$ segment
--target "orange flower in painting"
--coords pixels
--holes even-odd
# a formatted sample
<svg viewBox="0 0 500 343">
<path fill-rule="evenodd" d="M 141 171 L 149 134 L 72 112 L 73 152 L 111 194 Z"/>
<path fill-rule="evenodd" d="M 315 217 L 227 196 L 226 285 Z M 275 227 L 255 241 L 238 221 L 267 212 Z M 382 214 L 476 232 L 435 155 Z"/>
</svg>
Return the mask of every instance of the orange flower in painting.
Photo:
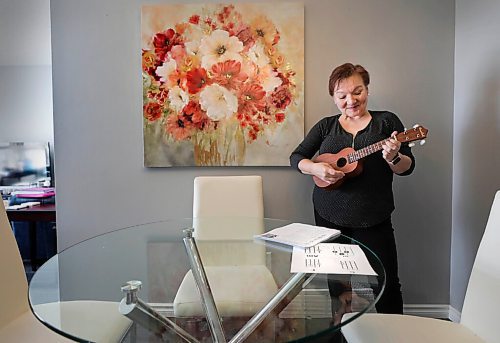
<svg viewBox="0 0 500 343">
<path fill-rule="evenodd" d="M 159 88 L 149 89 L 147 93 L 147 97 L 156 101 L 161 105 L 163 105 L 168 96 L 169 90 L 161 86 Z"/>
<path fill-rule="evenodd" d="M 256 39 L 260 39 L 263 40 L 265 46 L 269 46 L 273 45 L 277 43 L 277 36 L 279 40 L 279 35 L 277 30 L 275 26 L 272 21 L 270 21 L 266 16 L 261 15 L 254 20 L 250 26 L 253 28 L 253 32 Z"/>
<path fill-rule="evenodd" d="M 263 110 L 265 108 L 266 102 L 264 98 L 265 92 L 262 87 L 258 84 L 243 84 L 239 90 L 238 95 L 239 103 L 238 112 L 242 114 L 252 114 L 255 112 Z"/>
<path fill-rule="evenodd" d="M 203 68 L 195 68 L 197 69 L 190 70 L 186 75 L 187 83 L 187 87 L 190 94 L 195 94 L 201 91 L 206 85 L 210 83 L 206 70 Z"/>
<path fill-rule="evenodd" d="M 191 130 L 192 126 L 191 122 L 183 115 L 172 114 L 168 116 L 165 126 L 166 131 L 176 140 L 184 140 L 189 138 L 191 134 Z"/>
<path fill-rule="evenodd" d="M 168 88 L 172 88 L 176 86 L 178 86 L 185 91 L 187 88 L 186 82 L 187 83 L 186 73 L 183 73 L 176 69 L 176 70 L 171 73 L 168 78 L 166 85 Z"/>
<path fill-rule="evenodd" d="M 156 61 L 156 57 L 154 53 L 150 51 L 143 51 L 142 58 L 142 68 L 144 71 L 148 71 L 150 68 L 154 68 L 156 65 L 155 66 Z"/>
<path fill-rule="evenodd" d="M 226 61 L 217 63 L 212 66 L 212 80 L 220 85 L 230 89 L 237 89 L 240 84 L 245 81 L 249 77 L 241 71 L 241 63 L 233 60 L 228 60 Z"/>
<path fill-rule="evenodd" d="M 185 30 L 187 29 L 189 24 L 187 23 L 179 23 L 175 25 L 175 31 L 180 35 L 184 34 Z"/>
<path fill-rule="evenodd" d="M 155 102 L 151 102 L 144 105 L 143 108 L 144 117 L 149 121 L 155 121 L 161 117 L 163 113 L 161 105 Z"/>
</svg>

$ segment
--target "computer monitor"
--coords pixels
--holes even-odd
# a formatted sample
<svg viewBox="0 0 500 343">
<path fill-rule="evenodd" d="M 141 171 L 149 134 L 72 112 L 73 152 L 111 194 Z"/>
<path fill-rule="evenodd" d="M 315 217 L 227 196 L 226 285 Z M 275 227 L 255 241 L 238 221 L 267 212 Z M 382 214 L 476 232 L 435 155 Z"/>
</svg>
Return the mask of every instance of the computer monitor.
<svg viewBox="0 0 500 343">
<path fill-rule="evenodd" d="M 18 188 L 38 186 L 52 186 L 51 177 L 51 162 L 48 142 L 0 142 L 0 189 L 4 188 Z"/>
</svg>

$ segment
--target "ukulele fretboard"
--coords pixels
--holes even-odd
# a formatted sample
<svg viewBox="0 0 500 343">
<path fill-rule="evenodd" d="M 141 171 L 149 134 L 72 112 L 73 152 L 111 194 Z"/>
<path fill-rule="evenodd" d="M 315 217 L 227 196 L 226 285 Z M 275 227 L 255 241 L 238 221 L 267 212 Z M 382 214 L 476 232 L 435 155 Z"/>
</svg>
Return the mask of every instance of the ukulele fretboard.
<svg viewBox="0 0 500 343">
<path fill-rule="evenodd" d="M 378 151 L 382 150 L 382 146 L 385 142 L 389 140 L 389 138 L 384 140 L 383 140 L 363 148 L 352 153 L 348 154 L 348 162 L 351 163 L 355 162 L 369 155 Z"/>
</svg>

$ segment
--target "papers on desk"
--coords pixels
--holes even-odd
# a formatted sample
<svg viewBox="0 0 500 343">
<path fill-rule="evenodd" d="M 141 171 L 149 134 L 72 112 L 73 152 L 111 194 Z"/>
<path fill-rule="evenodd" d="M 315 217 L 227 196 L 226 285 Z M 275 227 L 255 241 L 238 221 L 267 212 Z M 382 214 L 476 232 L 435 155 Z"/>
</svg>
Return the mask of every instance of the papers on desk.
<svg viewBox="0 0 500 343">
<path fill-rule="evenodd" d="M 304 272 L 309 273 L 349 274 L 366 275 L 377 275 L 369 263 L 364 252 L 363 252 L 359 245 L 334 243 L 321 243 L 315 246 L 306 248 L 293 247 L 291 270 L 292 273 Z"/>
<path fill-rule="evenodd" d="M 255 235 L 254 238 L 260 239 L 283 244 L 300 247 L 310 247 L 327 240 L 339 236 L 340 232 L 339 230 L 316 226 L 298 223 L 293 223 L 288 225 L 274 229 L 263 234 Z"/>
<path fill-rule="evenodd" d="M 8 210 L 16 210 L 20 209 L 27 208 L 40 205 L 40 202 L 26 202 L 21 204 L 8 206 L 5 208 Z"/>
<path fill-rule="evenodd" d="M 55 189 L 52 187 L 36 187 L 34 188 L 27 188 L 25 189 L 12 192 L 11 194 L 16 196 L 19 198 L 45 198 L 55 196 Z"/>
</svg>

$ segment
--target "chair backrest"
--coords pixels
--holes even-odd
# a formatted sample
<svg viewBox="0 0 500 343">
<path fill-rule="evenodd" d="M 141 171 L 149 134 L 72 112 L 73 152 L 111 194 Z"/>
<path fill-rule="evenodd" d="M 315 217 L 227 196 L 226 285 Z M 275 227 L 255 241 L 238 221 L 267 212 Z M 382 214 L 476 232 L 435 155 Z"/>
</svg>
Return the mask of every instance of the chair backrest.
<svg viewBox="0 0 500 343">
<path fill-rule="evenodd" d="M 22 259 L 4 207 L 3 201 L 0 206 L 0 275 L 1 279 L 0 290 L 0 328 L 2 327 L 21 314 L 29 310 L 28 299 L 28 286 Z"/>
<path fill-rule="evenodd" d="M 468 285 L 463 307 L 461 318 L 461 323 L 470 329 L 487 342 L 500 342 L 500 333 L 496 316 L 500 307 L 500 191 L 497 191 L 491 209 L 487 224 L 477 252 Z"/>
<path fill-rule="evenodd" d="M 262 180 L 261 176 L 205 176 L 195 178 L 194 182 L 193 213 L 193 225 L 195 230 L 193 235 L 197 241 L 198 248 L 202 257 L 204 265 L 208 266 L 225 265 L 258 265 L 265 264 L 265 247 L 252 244 L 253 236 L 264 232 L 264 214 Z M 229 245 L 227 241 L 232 241 Z"/>
<path fill-rule="evenodd" d="M 203 240 L 246 239 L 250 239 L 255 234 L 264 232 L 262 223 L 256 231 L 256 225 L 244 225 L 246 221 L 240 221 L 237 230 L 234 224 L 235 219 L 243 217 L 256 220 L 264 218 L 264 214 L 262 180 L 261 176 L 206 176 L 194 178 L 194 185 L 193 210 L 193 217 L 199 220 L 195 228 L 194 237 Z M 220 225 L 215 231 L 210 222 L 210 218 L 216 218 L 224 217 L 228 219 L 228 225 Z"/>
</svg>

